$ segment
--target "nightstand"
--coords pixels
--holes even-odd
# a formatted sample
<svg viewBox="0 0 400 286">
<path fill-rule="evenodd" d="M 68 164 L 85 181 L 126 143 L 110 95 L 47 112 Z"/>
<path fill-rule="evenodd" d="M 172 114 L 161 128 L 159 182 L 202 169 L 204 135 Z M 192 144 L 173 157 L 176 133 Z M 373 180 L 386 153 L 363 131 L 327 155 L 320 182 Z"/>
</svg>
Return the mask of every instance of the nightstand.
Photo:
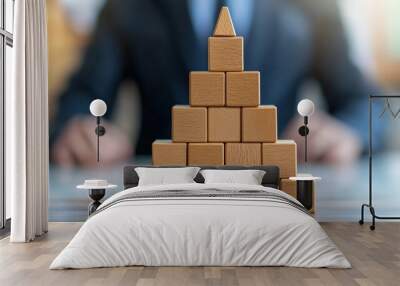
<svg viewBox="0 0 400 286">
<path fill-rule="evenodd" d="M 82 189 L 89 190 L 89 196 L 93 201 L 89 204 L 88 209 L 88 213 L 89 217 L 93 212 L 95 212 L 97 209 L 101 204 L 100 200 L 105 196 L 106 189 L 112 189 L 117 187 L 117 185 L 108 184 L 107 180 L 85 180 L 84 184 L 82 185 L 78 185 L 77 187 L 78 189 Z"/>
<path fill-rule="evenodd" d="M 290 177 L 289 180 L 294 181 L 296 181 L 297 187 L 297 200 L 302 203 L 307 210 L 311 210 L 313 207 L 314 186 L 314 182 L 322 179 L 319 177 L 315 177 L 310 174 L 299 174 L 295 177 Z"/>
</svg>

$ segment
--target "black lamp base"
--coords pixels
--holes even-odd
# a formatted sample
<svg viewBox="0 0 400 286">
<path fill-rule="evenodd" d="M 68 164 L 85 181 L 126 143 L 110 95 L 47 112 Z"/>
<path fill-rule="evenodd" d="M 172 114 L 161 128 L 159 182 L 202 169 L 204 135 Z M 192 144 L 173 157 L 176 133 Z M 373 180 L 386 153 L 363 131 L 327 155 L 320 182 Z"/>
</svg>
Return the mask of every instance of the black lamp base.
<svg viewBox="0 0 400 286">
<path fill-rule="evenodd" d="M 89 196 L 93 201 L 88 207 L 88 212 L 89 216 L 94 212 L 97 210 L 97 209 L 101 204 L 100 200 L 105 196 L 105 189 L 90 189 L 89 192 Z"/>
</svg>

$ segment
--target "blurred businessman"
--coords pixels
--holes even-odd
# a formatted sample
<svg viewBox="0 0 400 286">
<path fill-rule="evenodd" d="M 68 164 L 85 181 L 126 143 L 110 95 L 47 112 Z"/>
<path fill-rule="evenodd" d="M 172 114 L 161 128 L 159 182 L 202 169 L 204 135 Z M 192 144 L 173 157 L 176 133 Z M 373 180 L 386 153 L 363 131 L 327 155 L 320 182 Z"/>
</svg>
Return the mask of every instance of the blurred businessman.
<svg viewBox="0 0 400 286">
<path fill-rule="evenodd" d="M 125 160 L 134 154 L 150 154 L 152 140 L 159 138 L 171 138 L 171 107 L 175 104 L 188 104 L 188 75 L 191 70 L 207 70 L 207 37 L 211 35 L 220 7 L 225 4 L 229 7 L 237 33 L 245 38 L 244 54 L 246 70 L 259 70 L 261 74 L 261 104 L 275 104 L 278 108 L 279 136 L 294 138 L 301 144 L 297 132 L 299 122 L 296 116 L 297 96 L 304 81 L 311 78 L 320 84 L 327 109 L 313 114 L 310 141 L 309 156 L 310 160 L 331 163 L 348 163 L 357 158 L 366 145 L 367 97 L 374 89 L 350 60 L 348 47 L 336 2 L 332 0 L 228 0 L 224 1 L 212 0 L 109 0 L 100 14 L 96 28 L 79 69 L 73 76 L 59 103 L 59 110 L 53 129 L 52 157 L 55 162 L 65 166 L 76 165 L 89 166 L 95 164 L 93 126 L 93 119 L 88 114 L 88 106 L 93 99 L 102 98 L 109 106 L 108 117 L 113 113 L 118 88 L 123 80 L 133 80 L 137 83 L 141 97 L 141 123 L 136 150 L 132 149 L 133 144 L 123 132 L 110 123 L 106 123 L 107 134 L 102 141 L 102 162 L 113 163 Z M 377 129 L 376 137 L 380 138 L 381 129 Z"/>
</svg>

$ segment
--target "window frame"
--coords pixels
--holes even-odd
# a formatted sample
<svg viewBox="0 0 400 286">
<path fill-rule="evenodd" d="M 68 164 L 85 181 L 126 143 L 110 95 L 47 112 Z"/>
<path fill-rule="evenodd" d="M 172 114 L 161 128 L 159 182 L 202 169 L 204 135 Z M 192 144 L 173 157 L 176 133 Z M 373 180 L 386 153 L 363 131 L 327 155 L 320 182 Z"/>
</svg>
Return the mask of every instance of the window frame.
<svg viewBox="0 0 400 286">
<path fill-rule="evenodd" d="M 6 201 L 5 178 L 5 111 L 6 89 L 6 84 L 7 84 L 5 79 L 6 75 L 6 46 L 13 48 L 13 34 L 6 30 L 6 26 L 7 16 L 10 18 L 10 15 L 6 15 L 6 1 L 12 1 L 13 8 L 12 13 L 14 14 L 15 0 L 0 0 L 1 9 L 0 11 L 1 15 L 0 28 L 0 93 L 0 236 L 9 230 L 10 222 L 6 217 Z M 11 15 L 13 19 L 15 15 Z"/>
</svg>

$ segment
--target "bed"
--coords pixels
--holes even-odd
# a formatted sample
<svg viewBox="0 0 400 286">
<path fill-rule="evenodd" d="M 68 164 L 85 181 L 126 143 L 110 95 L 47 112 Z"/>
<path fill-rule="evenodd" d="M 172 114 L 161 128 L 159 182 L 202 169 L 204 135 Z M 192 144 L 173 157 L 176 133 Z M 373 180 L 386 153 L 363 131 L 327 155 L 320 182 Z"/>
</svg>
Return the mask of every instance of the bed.
<svg viewBox="0 0 400 286">
<path fill-rule="evenodd" d="M 124 190 L 107 199 L 94 214 L 90 216 L 72 240 L 50 265 L 50 269 L 113 267 L 137 265 L 152 266 L 272 266 L 350 268 L 349 262 L 316 221 L 299 202 L 277 189 L 279 178 L 279 168 L 272 166 L 236 167 L 232 166 L 214 167 L 201 167 L 205 169 L 256 169 L 265 171 L 261 185 L 227 184 L 204 184 L 204 179 L 200 173 L 195 178 L 196 183 L 144 186 L 138 186 L 139 177 L 135 170 L 136 166 L 127 166 L 124 170 Z"/>
</svg>

